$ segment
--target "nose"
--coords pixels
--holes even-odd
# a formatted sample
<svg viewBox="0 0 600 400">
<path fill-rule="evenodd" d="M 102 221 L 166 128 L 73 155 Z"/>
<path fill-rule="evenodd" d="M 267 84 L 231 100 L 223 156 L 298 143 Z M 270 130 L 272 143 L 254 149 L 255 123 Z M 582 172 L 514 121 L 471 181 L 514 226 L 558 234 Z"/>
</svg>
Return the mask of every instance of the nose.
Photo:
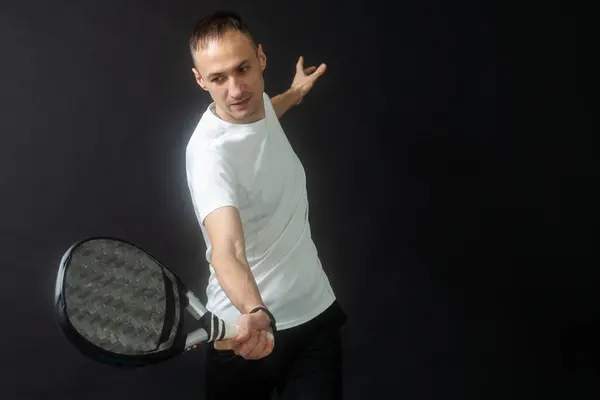
<svg viewBox="0 0 600 400">
<path fill-rule="evenodd" d="M 230 97 L 231 97 L 236 100 L 241 100 L 242 97 L 245 90 L 245 86 L 241 79 L 236 78 L 232 77 L 229 82 L 229 87 L 228 89 Z"/>
</svg>

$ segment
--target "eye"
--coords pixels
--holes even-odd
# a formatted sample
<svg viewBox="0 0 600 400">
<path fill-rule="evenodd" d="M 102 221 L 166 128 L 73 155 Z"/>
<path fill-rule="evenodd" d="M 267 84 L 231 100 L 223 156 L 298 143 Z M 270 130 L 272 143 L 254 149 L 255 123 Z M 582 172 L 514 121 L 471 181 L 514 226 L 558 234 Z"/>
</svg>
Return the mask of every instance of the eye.
<svg viewBox="0 0 600 400">
<path fill-rule="evenodd" d="M 211 81 L 211 82 L 216 83 L 217 83 L 217 84 L 222 82 L 222 77 L 215 77 L 217 78 L 213 78 Z"/>
</svg>

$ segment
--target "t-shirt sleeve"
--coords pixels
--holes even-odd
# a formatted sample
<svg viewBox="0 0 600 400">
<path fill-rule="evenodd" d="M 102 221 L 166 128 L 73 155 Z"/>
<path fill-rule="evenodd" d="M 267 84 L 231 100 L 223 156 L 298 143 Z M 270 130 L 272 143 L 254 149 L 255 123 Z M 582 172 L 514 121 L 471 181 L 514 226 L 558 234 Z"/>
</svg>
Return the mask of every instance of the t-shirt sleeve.
<svg viewBox="0 0 600 400">
<path fill-rule="evenodd" d="M 193 204 L 198 217 L 201 224 L 203 224 L 206 217 L 213 211 L 221 207 L 228 206 L 238 207 L 237 183 L 234 171 L 232 167 L 222 155 L 215 151 L 207 151 L 200 154 L 188 154 L 187 165 L 188 183 Z"/>
</svg>

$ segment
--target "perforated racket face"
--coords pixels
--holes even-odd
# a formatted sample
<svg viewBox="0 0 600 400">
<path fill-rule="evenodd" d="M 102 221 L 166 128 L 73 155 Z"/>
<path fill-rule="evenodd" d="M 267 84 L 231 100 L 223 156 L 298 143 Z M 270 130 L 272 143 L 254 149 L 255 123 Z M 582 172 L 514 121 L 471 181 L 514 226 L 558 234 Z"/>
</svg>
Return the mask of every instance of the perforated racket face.
<svg viewBox="0 0 600 400">
<path fill-rule="evenodd" d="M 172 345 L 181 317 L 179 291 L 173 275 L 148 254 L 134 245 L 114 239 L 99 238 L 85 241 L 75 246 L 66 254 L 61 268 L 63 272 L 57 283 L 57 291 L 62 292 L 65 313 L 68 321 L 80 336 L 96 347 L 111 353 L 126 355 L 143 355 L 163 350 Z"/>
</svg>

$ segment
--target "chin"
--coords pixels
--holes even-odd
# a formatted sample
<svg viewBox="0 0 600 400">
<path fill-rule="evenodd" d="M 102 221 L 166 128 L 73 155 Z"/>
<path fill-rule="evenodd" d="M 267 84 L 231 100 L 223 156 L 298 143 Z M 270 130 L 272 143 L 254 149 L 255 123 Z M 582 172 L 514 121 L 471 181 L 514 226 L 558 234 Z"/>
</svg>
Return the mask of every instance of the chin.
<svg viewBox="0 0 600 400">
<path fill-rule="evenodd" d="M 242 111 L 238 111 L 230 110 L 230 115 L 234 118 L 238 120 L 241 120 L 246 118 L 251 115 L 252 115 L 252 111 L 250 110 Z"/>
<path fill-rule="evenodd" d="M 237 119 L 244 119 L 250 117 L 255 114 L 258 110 L 257 106 L 252 108 L 250 108 L 243 110 L 236 110 L 230 109 L 230 115 Z"/>
</svg>

